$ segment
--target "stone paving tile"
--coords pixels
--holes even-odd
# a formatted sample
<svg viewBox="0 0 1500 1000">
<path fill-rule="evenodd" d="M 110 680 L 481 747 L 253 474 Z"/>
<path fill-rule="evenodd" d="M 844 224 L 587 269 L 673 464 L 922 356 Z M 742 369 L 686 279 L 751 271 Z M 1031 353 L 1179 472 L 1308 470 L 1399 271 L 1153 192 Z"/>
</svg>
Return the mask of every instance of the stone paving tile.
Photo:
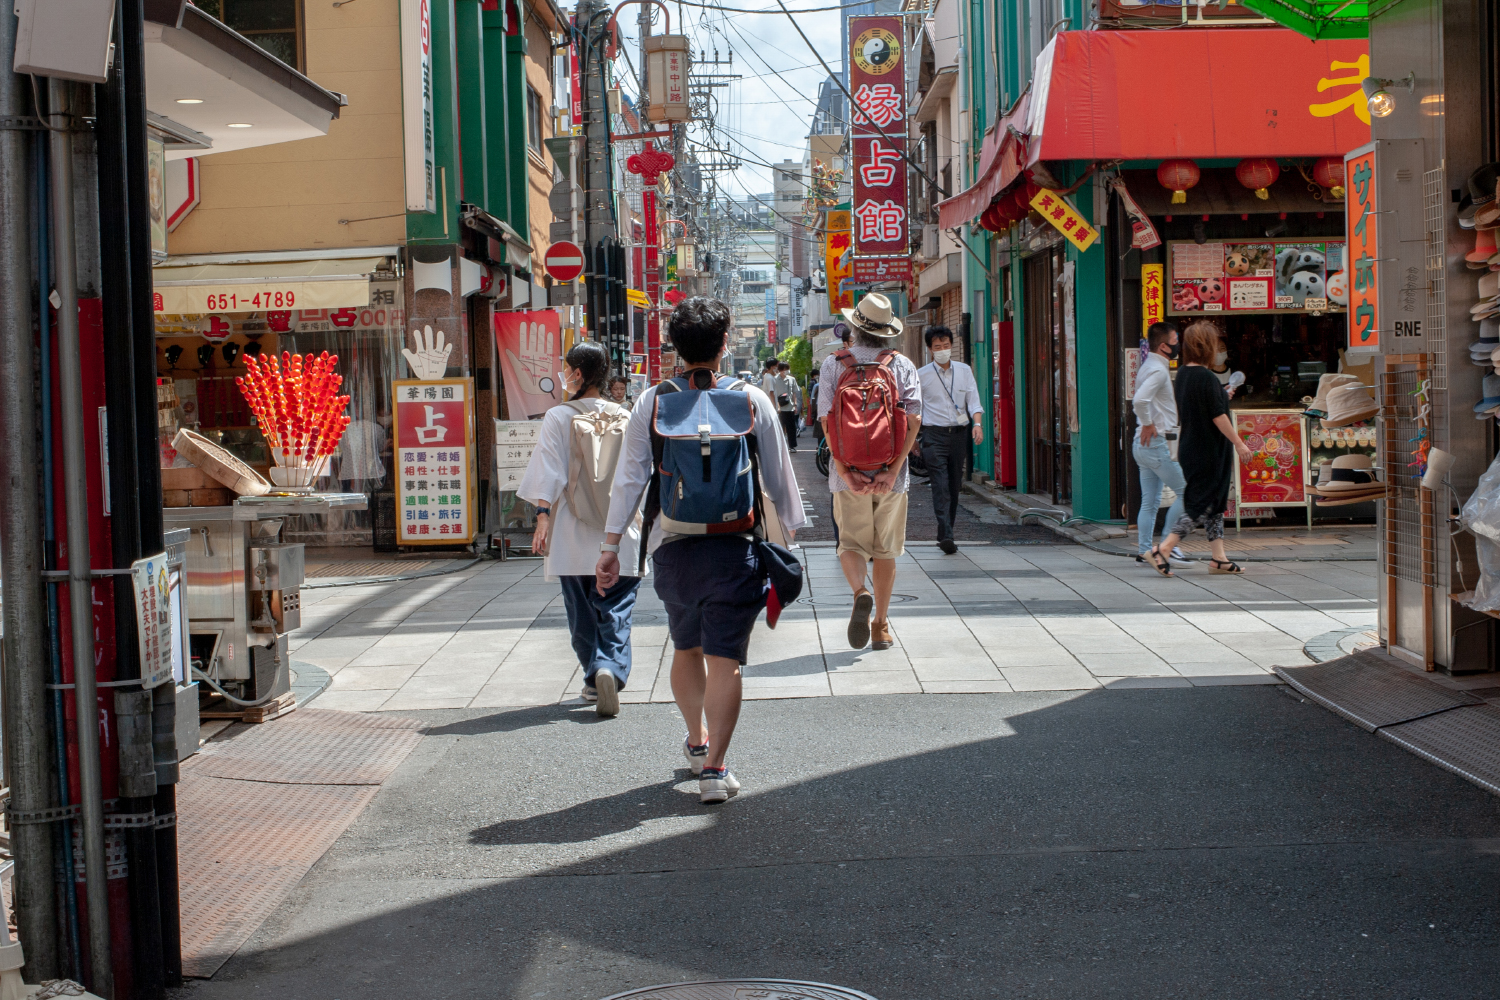
<svg viewBox="0 0 1500 1000">
<path fill-rule="evenodd" d="M 803 595 L 816 601 L 789 607 L 774 632 L 758 624 L 744 681 L 746 699 L 810 697 L 889 691 L 943 693 L 1277 682 L 1270 665 L 1305 662 L 1302 643 L 1328 631 L 1374 624 L 1374 580 L 1359 563 L 1253 563 L 1244 576 L 1211 575 L 1198 564 L 1165 581 L 1128 560 L 1069 545 L 966 545 L 949 557 L 932 546 L 913 544 L 898 562 L 896 593 L 916 599 L 892 603 L 893 649 L 848 649 L 849 590 L 831 545 L 801 549 L 807 568 Z M 489 563 L 450 577 L 309 591 L 302 629 L 293 639 L 296 656 L 336 674 L 323 705 L 355 710 L 534 705 L 576 701 L 581 681 L 557 585 L 544 580 L 539 561 Z M 636 607 L 642 619 L 631 638 L 634 669 L 622 702 L 670 701 L 671 646 L 663 608 L 646 580 Z"/>
</svg>

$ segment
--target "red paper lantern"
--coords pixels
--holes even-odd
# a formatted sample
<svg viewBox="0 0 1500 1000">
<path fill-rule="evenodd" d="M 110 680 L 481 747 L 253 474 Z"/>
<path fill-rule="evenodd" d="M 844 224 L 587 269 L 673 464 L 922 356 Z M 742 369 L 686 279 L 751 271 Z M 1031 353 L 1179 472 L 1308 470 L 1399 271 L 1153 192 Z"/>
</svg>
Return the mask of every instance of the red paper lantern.
<svg viewBox="0 0 1500 1000">
<path fill-rule="evenodd" d="M 1000 203 L 996 202 L 985 209 L 979 218 L 978 223 L 981 229 L 991 232 L 1000 232 L 1004 227 L 999 216 L 1000 208 Z"/>
<path fill-rule="evenodd" d="M 1343 199 L 1345 192 L 1344 184 L 1345 176 L 1344 160 L 1340 157 L 1328 156 L 1317 160 L 1313 166 L 1312 175 L 1315 182 L 1327 190 L 1334 199 Z"/>
<path fill-rule="evenodd" d="M 1247 158 L 1241 160 L 1235 170 L 1236 177 L 1243 186 L 1254 191 L 1256 197 L 1262 200 L 1268 199 L 1268 187 L 1275 183 L 1280 174 L 1280 168 L 1276 160 L 1269 158 Z"/>
<path fill-rule="evenodd" d="M 1157 169 L 1157 176 L 1160 184 L 1173 192 L 1171 200 L 1172 204 L 1181 204 L 1186 202 L 1186 191 L 1197 184 L 1201 175 L 1199 169 L 1193 161 L 1186 159 L 1173 159 L 1162 162 Z"/>
</svg>

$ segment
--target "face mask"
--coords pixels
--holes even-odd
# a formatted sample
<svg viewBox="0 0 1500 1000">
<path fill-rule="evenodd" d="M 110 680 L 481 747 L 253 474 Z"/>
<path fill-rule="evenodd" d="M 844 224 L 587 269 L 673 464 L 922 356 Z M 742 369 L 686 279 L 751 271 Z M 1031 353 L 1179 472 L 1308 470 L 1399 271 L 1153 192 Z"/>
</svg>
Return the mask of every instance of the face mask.
<svg viewBox="0 0 1500 1000">
<path fill-rule="evenodd" d="M 1167 346 L 1167 350 L 1165 356 L 1168 360 L 1174 360 L 1178 358 L 1180 353 L 1179 346 L 1180 345 L 1172 344 Z"/>
<path fill-rule="evenodd" d="M 1227 361 L 1227 352 L 1223 351 L 1215 353 L 1215 367 L 1223 366 Z"/>
<path fill-rule="evenodd" d="M 950 363 L 952 353 L 951 349 L 933 351 L 934 361 L 942 365 Z"/>
</svg>

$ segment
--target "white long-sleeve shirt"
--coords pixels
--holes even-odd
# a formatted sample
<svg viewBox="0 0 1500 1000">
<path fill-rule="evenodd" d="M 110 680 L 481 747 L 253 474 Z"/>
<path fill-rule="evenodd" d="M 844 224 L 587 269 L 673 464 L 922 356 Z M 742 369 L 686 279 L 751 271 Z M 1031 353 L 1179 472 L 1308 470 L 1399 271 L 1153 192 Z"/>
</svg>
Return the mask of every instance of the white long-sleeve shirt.
<svg viewBox="0 0 1500 1000">
<path fill-rule="evenodd" d="M 946 371 L 934 361 L 919 369 L 918 374 L 922 391 L 922 426 L 947 427 L 966 425 L 971 418 L 977 422 L 983 420 L 983 410 L 975 377 L 969 365 L 953 360 Z"/>
<path fill-rule="evenodd" d="M 1167 361 L 1158 354 L 1152 353 L 1143 361 L 1137 374 L 1136 388 L 1132 400 L 1138 426 L 1152 424 L 1157 434 L 1176 433 L 1179 425 L 1174 389 Z"/>
<path fill-rule="evenodd" d="M 551 509 L 549 538 L 544 564 L 545 577 L 550 581 L 562 576 L 593 576 L 605 532 L 584 523 L 575 516 L 566 498 L 572 433 L 571 422 L 577 412 L 572 406 L 561 405 L 550 408 L 543 416 L 538 442 L 516 493 L 523 499 Z M 622 576 L 639 576 L 639 529 L 636 522 L 635 509 L 631 508 L 621 519 L 630 529 L 621 533 L 620 570 Z M 602 409 L 607 401 L 600 399 L 579 400 L 595 411 Z M 618 473 L 612 494 L 611 514 L 618 494 Z"/>
<path fill-rule="evenodd" d="M 762 487 L 772 499 L 783 528 L 790 532 L 803 527 L 807 520 L 776 406 L 768 395 L 754 385 L 743 389 L 750 398 L 755 415 L 753 430 L 757 443 Z M 653 386 L 641 395 L 635 405 L 616 474 L 606 532 L 622 532 L 624 526 L 632 521 L 643 500 L 653 472 L 653 458 L 650 428 L 658 386 Z M 667 534 L 663 531 L 658 519 L 650 534 L 648 554 L 665 542 L 703 536 Z M 733 381 L 721 379 L 719 384 L 726 387 Z M 622 542 L 621 560 L 622 566 L 626 555 Z"/>
</svg>

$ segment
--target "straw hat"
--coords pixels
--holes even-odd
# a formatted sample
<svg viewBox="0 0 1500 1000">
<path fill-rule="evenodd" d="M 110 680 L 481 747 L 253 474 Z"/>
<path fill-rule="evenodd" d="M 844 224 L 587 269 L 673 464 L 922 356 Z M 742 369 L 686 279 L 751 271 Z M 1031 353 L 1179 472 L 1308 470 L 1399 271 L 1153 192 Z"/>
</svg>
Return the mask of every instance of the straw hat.
<svg viewBox="0 0 1500 1000">
<path fill-rule="evenodd" d="M 1324 427 L 1342 427 L 1372 418 L 1378 414 L 1379 407 L 1362 384 L 1355 384 L 1338 386 L 1328 392 L 1328 415 L 1322 419 Z"/>
<path fill-rule="evenodd" d="M 1372 458 L 1366 454 L 1353 453 L 1335 457 L 1323 475 L 1316 489 L 1319 494 L 1328 495 L 1370 492 L 1374 489 L 1383 490 L 1383 486 L 1376 480 Z"/>
<path fill-rule="evenodd" d="M 902 322 L 894 317 L 890 301 L 887 297 L 878 293 L 870 293 L 863 297 L 854 309 L 844 308 L 840 310 L 854 329 L 877 337 L 890 338 L 900 335 L 903 330 Z"/>
</svg>

